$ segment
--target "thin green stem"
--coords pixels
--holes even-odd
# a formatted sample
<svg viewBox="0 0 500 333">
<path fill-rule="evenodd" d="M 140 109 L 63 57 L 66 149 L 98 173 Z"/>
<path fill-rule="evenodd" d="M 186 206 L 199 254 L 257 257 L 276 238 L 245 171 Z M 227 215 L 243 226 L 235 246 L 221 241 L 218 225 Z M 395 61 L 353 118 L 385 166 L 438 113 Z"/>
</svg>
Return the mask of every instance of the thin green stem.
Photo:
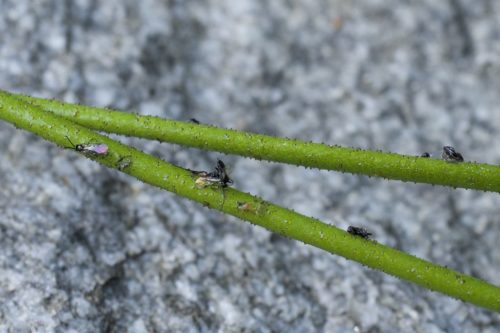
<svg viewBox="0 0 500 333">
<path fill-rule="evenodd" d="M 500 288 L 483 281 L 415 257 L 375 242 L 351 235 L 340 229 L 278 206 L 251 195 L 231 188 L 209 187 L 200 188 L 196 185 L 199 175 L 171 164 L 98 134 L 86 128 L 6 94 L 0 92 L 0 118 L 50 141 L 66 147 L 68 138 L 76 144 L 97 143 L 105 144 L 110 148 L 107 155 L 84 155 L 106 166 L 118 169 L 149 184 L 162 188 L 210 207 L 250 222 L 282 235 L 292 238 L 355 261 L 430 289 L 485 308 L 500 312 Z M 122 164 L 125 157 L 128 164 Z"/>
<path fill-rule="evenodd" d="M 17 98 L 41 107 L 46 110 L 71 120 L 86 127 L 106 132 L 151 139 L 220 152 L 314 168 L 332 170 L 418 183 L 422 183 L 488 191 L 500 192 L 500 166 L 483 164 L 473 162 L 465 163 L 449 163 L 441 160 L 374 151 L 342 147 L 269 136 L 219 128 L 210 126 L 163 119 L 152 116 L 140 116 L 135 114 L 44 99 L 15 94 Z"/>
</svg>

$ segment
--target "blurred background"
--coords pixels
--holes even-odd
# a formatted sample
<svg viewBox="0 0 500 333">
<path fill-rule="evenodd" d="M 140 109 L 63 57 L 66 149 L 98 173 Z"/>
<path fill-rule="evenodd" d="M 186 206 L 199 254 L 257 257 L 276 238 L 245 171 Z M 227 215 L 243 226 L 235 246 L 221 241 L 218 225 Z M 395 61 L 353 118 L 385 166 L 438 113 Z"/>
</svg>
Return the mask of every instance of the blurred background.
<svg viewBox="0 0 500 333">
<path fill-rule="evenodd" d="M 440 150 L 443 145 L 452 145 L 469 161 L 500 164 L 500 93 L 500 2 L 488 0 L 408 1 L 270 1 L 50 0 L 28 1 L 1 0 L 0 5 L 0 89 L 179 120 L 197 119 L 202 123 L 277 136 L 413 155 Z M 500 315 L 429 291 L 295 241 L 286 239 L 119 174 L 5 123 L 0 123 L 0 182 L 0 332 L 8 332 L 386 332 L 498 332 Z M 119 139 L 175 164 L 192 169 L 210 170 L 220 157 L 230 169 L 237 188 L 343 228 L 354 225 L 366 227 L 379 242 L 499 285 L 500 251 L 496 251 L 500 232 L 499 194 L 385 180 L 263 162 L 137 139 Z"/>
</svg>

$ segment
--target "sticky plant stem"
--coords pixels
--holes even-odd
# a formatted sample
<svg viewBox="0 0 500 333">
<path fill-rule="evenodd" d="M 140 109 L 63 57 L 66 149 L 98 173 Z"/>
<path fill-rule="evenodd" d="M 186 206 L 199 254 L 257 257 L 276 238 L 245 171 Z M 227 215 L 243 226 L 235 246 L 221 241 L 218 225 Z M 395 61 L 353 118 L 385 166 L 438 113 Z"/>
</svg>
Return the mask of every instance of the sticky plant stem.
<svg viewBox="0 0 500 333">
<path fill-rule="evenodd" d="M 500 312 L 500 288 L 486 282 L 418 258 L 375 242 L 351 235 L 343 230 L 270 203 L 252 195 L 229 188 L 224 189 L 215 187 L 198 188 L 195 183 L 198 176 L 187 170 L 178 167 L 92 131 L 54 114 L 0 92 L 0 118 L 20 128 L 24 129 L 61 146 L 67 146 L 67 138 L 76 143 L 103 143 L 109 147 L 109 152 L 106 156 L 96 155 L 84 155 L 110 168 L 118 168 L 124 157 L 130 162 L 122 171 L 144 182 L 198 202 L 210 208 L 216 209 L 277 233 L 358 262 L 369 267 L 374 268 L 424 287 L 491 310 Z"/>
<path fill-rule="evenodd" d="M 92 129 L 129 136 L 139 137 L 225 153 L 307 167 L 359 174 L 396 180 L 496 192 L 500 192 L 500 166 L 472 162 L 458 163 L 451 163 L 436 159 L 336 146 L 257 134 L 185 122 L 164 119 L 152 116 L 145 116 L 99 108 L 31 97 L 18 94 L 12 94 L 18 98 Z"/>
</svg>

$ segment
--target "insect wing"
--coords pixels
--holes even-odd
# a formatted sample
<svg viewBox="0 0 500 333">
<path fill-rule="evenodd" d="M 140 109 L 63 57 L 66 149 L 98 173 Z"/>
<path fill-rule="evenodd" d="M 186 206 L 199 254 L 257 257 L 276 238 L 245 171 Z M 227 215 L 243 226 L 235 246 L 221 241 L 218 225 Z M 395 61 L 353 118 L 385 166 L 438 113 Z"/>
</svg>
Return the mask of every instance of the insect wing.
<svg viewBox="0 0 500 333">
<path fill-rule="evenodd" d="M 85 150 L 92 152 L 99 155 L 105 155 L 107 154 L 109 149 L 107 145 L 105 144 L 90 144 L 92 145 L 88 145 Z"/>
</svg>

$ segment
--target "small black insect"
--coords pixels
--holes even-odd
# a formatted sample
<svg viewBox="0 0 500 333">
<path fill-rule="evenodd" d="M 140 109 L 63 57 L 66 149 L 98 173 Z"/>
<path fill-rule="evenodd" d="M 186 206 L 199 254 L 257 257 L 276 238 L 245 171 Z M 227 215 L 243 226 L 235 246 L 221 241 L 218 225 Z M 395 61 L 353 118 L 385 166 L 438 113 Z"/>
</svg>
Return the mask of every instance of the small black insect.
<svg viewBox="0 0 500 333">
<path fill-rule="evenodd" d="M 200 123 L 197 119 L 193 118 L 190 118 L 190 120 L 191 122 L 196 124 L 200 124 Z"/>
<path fill-rule="evenodd" d="M 372 234 L 372 233 L 361 227 L 350 226 L 347 228 L 347 232 L 355 236 L 357 236 L 361 237 L 365 239 L 369 239 Z"/>
<path fill-rule="evenodd" d="M 232 180 L 227 173 L 225 165 L 221 160 L 218 160 L 214 172 L 196 171 L 191 171 L 199 176 L 194 183 L 201 188 L 214 184 L 218 184 L 223 188 L 227 187 L 233 184 Z"/>
<path fill-rule="evenodd" d="M 419 156 L 425 158 L 430 158 L 431 154 L 430 156 L 430 153 L 426 152 L 423 153 Z"/>
<path fill-rule="evenodd" d="M 67 140 L 69 141 L 72 146 L 71 148 L 79 152 L 90 155 L 107 155 L 108 151 L 109 150 L 107 145 L 105 144 L 100 143 L 94 144 L 78 144 L 74 145 L 70 139 L 66 136 Z"/>
<path fill-rule="evenodd" d="M 211 175 L 216 178 L 218 178 L 223 188 L 233 184 L 232 180 L 227 173 L 225 165 L 221 160 L 218 160 L 216 165 L 215 170 Z"/>
<path fill-rule="evenodd" d="M 463 156 L 452 147 L 450 146 L 444 146 L 443 149 L 442 156 L 443 160 L 447 161 L 448 162 L 462 162 L 464 161 Z"/>
</svg>

